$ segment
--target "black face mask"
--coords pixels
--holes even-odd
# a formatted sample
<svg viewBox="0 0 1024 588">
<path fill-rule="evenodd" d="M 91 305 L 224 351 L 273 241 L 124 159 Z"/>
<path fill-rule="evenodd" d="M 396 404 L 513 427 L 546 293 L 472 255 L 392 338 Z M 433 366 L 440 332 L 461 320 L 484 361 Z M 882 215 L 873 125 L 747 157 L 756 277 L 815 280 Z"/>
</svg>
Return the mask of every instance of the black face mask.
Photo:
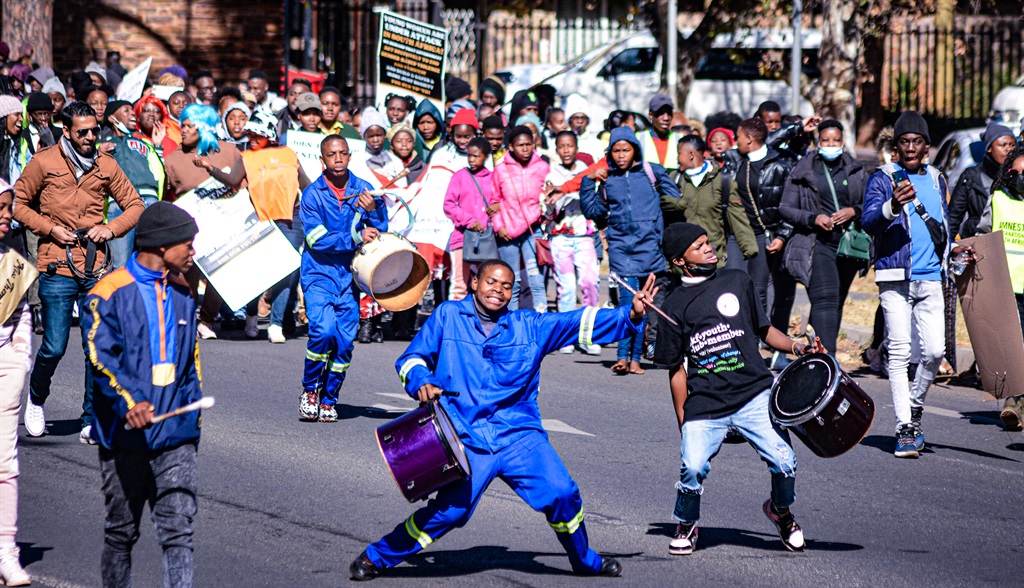
<svg viewBox="0 0 1024 588">
<path fill-rule="evenodd" d="M 1010 188 L 1015 191 L 1019 195 L 1024 195 L 1024 175 L 1018 173 L 1014 181 L 1011 183 Z"/>
<path fill-rule="evenodd" d="M 686 270 L 692 277 L 711 277 L 717 270 L 717 263 L 700 263 L 702 264 L 697 264 L 686 266 Z"/>
</svg>

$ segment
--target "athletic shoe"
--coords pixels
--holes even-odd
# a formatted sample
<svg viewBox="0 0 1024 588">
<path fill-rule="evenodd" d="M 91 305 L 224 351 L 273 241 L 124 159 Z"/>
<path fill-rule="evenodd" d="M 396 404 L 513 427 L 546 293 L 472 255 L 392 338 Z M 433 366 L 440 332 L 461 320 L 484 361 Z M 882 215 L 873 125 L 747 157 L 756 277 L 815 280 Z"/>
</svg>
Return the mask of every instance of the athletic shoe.
<svg viewBox="0 0 1024 588">
<path fill-rule="evenodd" d="M 205 323 L 200 322 L 197 328 L 197 332 L 199 337 L 204 340 L 217 339 L 217 335 L 210 326 Z"/>
<path fill-rule="evenodd" d="M 651 341 L 644 344 L 643 355 L 644 359 L 650 360 L 654 360 L 655 348 L 655 341 Z"/>
<path fill-rule="evenodd" d="M 364 551 L 354 560 L 350 566 L 350 575 L 352 580 L 357 581 L 368 581 L 375 578 L 380 574 L 378 569 L 366 556 Z"/>
<path fill-rule="evenodd" d="M 0 549 L 0 584 L 8 586 L 27 586 L 31 584 L 31 578 L 25 571 L 20 564 L 20 549 L 15 547 Z"/>
<path fill-rule="evenodd" d="M 1005 430 L 1010 431 L 1020 431 L 1024 430 L 1024 421 L 1021 417 L 1022 408 L 1020 402 L 1020 398 L 1011 396 L 1006 399 L 1002 410 L 999 416 Z"/>
<path fill-rule="evenodd" d="M 679 522 L 677 526 L 669 547 L 669 553 L 673 555 L 687 555 L 692 554 L 696 546 L 698 538 L 698 529 L 696 523 L 683 523 Z"/>
<path fill-rule="evenodd" d="M 616 577 L 620 576 L 622 569 L 621 564 L 613 558 L 608 556 L 604 556 L 601 567 L 597 573 L 597 576 L 608 577 Z"/>
<path fill-rule="evenodd" d="M 37 405 L 29 398 L 25 411 L 24 424 L 29 437 L 41 437 L 45 432 L 45 417 L 43 405 Z"/>
<path fill-rule="evenodd" d="M 896 443 L 894 456 L 900 458 L 917 458 L 919 455 L 916 442 L 916 433 L 912 424 L 906 424 L 901 426 L 896 435 Z"/>
<path fill-rule="evenodd" d="M 371 342 L 371 334 L 372 328 L 369 319 L 361 319 L 359 325 L 357 336 L 357 341 L 362 344 L 369 343 Z"/>
<path fill-rule="evenodd" d="M 915 436 L 915 447 L 919 453 L 923 451 L 925 444 L 922 423 L 923 407 L 916 407 L 911 409 L 911 424 L 914 430 Z"/>
<path fill-rule="evenodd" d="M 574 351 L 574 346 L 571 345 L 560 348 L 559 353 L 564 354 L 572 354 Z"/>
<path fill-rule="evenodd" d="M 318 391 L 304 391 L 300 394 L 299 419 L 305 421 L 314 421 L 318 419 L 319 413 L 318 409 L 319 395 Z"/>
<path fill-rule="evenodd" d="M 320 404 L 319 407 L 319 422 L 336 422 L 338 419 L 338 415 L 334 405 Z"/>
<path fill-rule="evenodd" d="M 591 344 L 582 347 L 583 352 L 587 355 L 596 356 L 601 355 L 602 351 L 602 347 L 597 344 Z"/>
<path fill-rule="evenodd" d="M 259 332 L 258 322 L 259 320 L 258 316 L 246 316 L 244 331 L 245 336 L 250 339 L 258 338 Z"/>
<path fill-rule="evenodd" d="M 96 445 L 97 443 L 91 436 L 91 425 L 87 425 L 81 429 L 79 439 L 80 443 L 88 445 Z"/>
<path fill-rule="evenodd" d="M 370 341 L 373 343 L 382 343 L 384 339 L 383 334 L 383 329 L 379 326 L 375 326 L 372 330 L 370 337 Z"/>
<path fill-rule="evenodd" d="M 771 501 L 767 500 L 763 505 L 763 511 L 766 516 L 775 526 L 785 547 L 789 550 L 795 552 L 803 552 L 805 544 L 803 533 L 801 529 L 797 524 L 792 514 L 788 509 L 783 513 L 776 513 Z"/>
<path fill-rule="evenodd" d="M 286 339 L 281 326 L 279 325 L 270 325 L 268 328 L 268 340 L 272 343 L 278 344 L 282 344 L 286 342 Z"/>
</svg>

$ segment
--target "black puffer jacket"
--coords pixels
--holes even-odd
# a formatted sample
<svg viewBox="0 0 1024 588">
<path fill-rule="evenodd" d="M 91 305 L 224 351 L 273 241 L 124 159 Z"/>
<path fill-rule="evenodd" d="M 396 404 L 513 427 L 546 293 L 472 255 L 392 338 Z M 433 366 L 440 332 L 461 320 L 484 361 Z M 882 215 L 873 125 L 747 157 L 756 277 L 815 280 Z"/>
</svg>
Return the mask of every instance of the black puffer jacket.
<svg viewBox="0 0 1024 588">
<path fill-rule="evenodd" d="M 792 169 L 790 162 L 779 154 L 776 150 L 769 148 L 759 177 L 758 200 L 758 207 L 761 220 L 773 236 L 786 240 L 792 233 L 792 226 L 785 221 L 780 214 L 779 209 L 787 179 Z M 754 213 L 750 202 L 745 200 L 743 204 L 755 233 L 760 233 L 757 217 Z M 743 158 L 736 172 L 735 181 L 740 183 L 747 173 L 749 159 Z"/>
<path fill-rule="evenodd" d="M 961 239 L 976 236 L 978 222 L 990 198 L 993 181 L 999 170 L 999 166 L 992 158 L 990 154 L 986 154 L 982 163 L 968 168 L 962 173 L 953 191 L 949 204 L 950 225 L 952 232 L 959 233 Z"/>
</svg>

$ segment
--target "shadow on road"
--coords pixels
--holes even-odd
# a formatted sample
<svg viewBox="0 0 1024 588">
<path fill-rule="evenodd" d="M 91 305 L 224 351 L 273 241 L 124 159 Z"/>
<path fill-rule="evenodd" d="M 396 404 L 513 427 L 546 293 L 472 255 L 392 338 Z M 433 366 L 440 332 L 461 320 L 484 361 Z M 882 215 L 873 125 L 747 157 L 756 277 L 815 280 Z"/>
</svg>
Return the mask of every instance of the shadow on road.
<svg viewBox="0 0 1024 588">
<path fill-rule="evenodd" d="M 698 550 L 724 545 L 732 545 L 770 551 L 786 552 L 785 547 L 781 544 L 781 540 L 774 534 L 727 528 L 699 526 Z M 807 551 L 821 551 L 842 552 L 863 550 L 863 546 L 848 543 L 821 541 L 808 539 L 806 547 Z M 647 535 L 659 535 L 671 538 L 676 528 L 676 523 L 651 523 Z"/>
<path fill-rule="evenodd" d="M 954 451 L 980 457 L 984 457 L 1002 461 L 1018 462 L 1018 460 L 992 453 L 980 450 L 947 445 L 930 442 L 926 442 L 926 446 L 923 453 L 934 453 L 933 449 Z M 869 435 L 862 440 L 860 444 L 882 450 L 887 453 L 892 453 L 894 449 L 894 437 L 881 435 Z"/>
<path fill-rule="evenodd" d="M 392 420 L 402 415 L 403 413 L 372 407 L 355 406 L 338 403 L 336 406 L 339 420 L 345 420 L 363 417 L 367 418 L 385 420 Z"/>
<path fill-rule="evenodd" d="M 80 434 L 82 427 L 81 423 L 79 419 L 71 419 L 67 420 L 49 421 L 46 427 L 46 435 L 51 436 L 67 436 Z"/>
<path fill-rule="evenodd" d="M 54 548 L 38 546 L 32 543 L 20 543 L 19 541 L 18 546 L 20 549 L 20 560 L 23 567 L 26 567 L 36 562 L 43 560 L 45 552 L 50 551 Z"/>
<path fill-rule="evenodd" d="M 444 577 L 475 574 L 498 569 L 507 569 L 531 574 L 557 576 L 573 575 L 568 570 L 551 567 L 537 561 L 537 557 L 549 557 L 565 559 L 564 552 L 550 553 L 527 551 L 511 551 L 507 547 L 491 546 L 479 546 L 467 550 L 451 551 L 434 551 L 408 559 L 406 564 L 385 572 L 387 577 L 416 578 Z"/>
<path fill-rule="evenodd" d="M 971 424 L 982 425 L 996 425 L 1002 427 L 1001 421 L 999 418 L 999 411 L 978 411 L 974 412 L 965 412 L 961 413 L 963 418 L 966 418 Z"/>
<path fill-rule="evenodd" d="M 1024 443 L 1012 443 L 1007 445 L 1007 449 L 1013 451 L 1024 451 Z"/>
</svg>

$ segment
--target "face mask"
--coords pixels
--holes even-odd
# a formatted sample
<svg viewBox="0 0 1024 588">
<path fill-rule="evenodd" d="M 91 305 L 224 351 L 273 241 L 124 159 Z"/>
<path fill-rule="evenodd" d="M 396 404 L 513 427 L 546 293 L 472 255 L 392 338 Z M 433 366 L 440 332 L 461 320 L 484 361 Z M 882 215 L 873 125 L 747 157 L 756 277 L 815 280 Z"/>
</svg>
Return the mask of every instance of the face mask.
<svg viewBox="0 0 1024 588">
<path fill-rule="evenodd" d="M 1024 175 L 1018 173 L 1015 179 L 1010 184 L 1010 188 L 1014 191 L 1019 195 L 1024 195 Z"/>
<path fill-rule="evenodd" d="M 685 266 L 688 273 L 695 277 L 711 277 L 717 270 L 717 263 L 702 263 L 700 264 L 696 264 L 689 266 Z"/>
<path fill-rule="evenodd" d="M 841 157 L 843 153 L 843 147 L 820 147 L 818 151 L 820 156 L 824 159 L 830 161 L 834 161 Z"/>
<path fill-rule="evenodd" d="M 127 135 L 131 135 L 131 132 L 122 122 L 115 119 L 113 122 L 115 126 L 122 134 Z"/>
</svg>

